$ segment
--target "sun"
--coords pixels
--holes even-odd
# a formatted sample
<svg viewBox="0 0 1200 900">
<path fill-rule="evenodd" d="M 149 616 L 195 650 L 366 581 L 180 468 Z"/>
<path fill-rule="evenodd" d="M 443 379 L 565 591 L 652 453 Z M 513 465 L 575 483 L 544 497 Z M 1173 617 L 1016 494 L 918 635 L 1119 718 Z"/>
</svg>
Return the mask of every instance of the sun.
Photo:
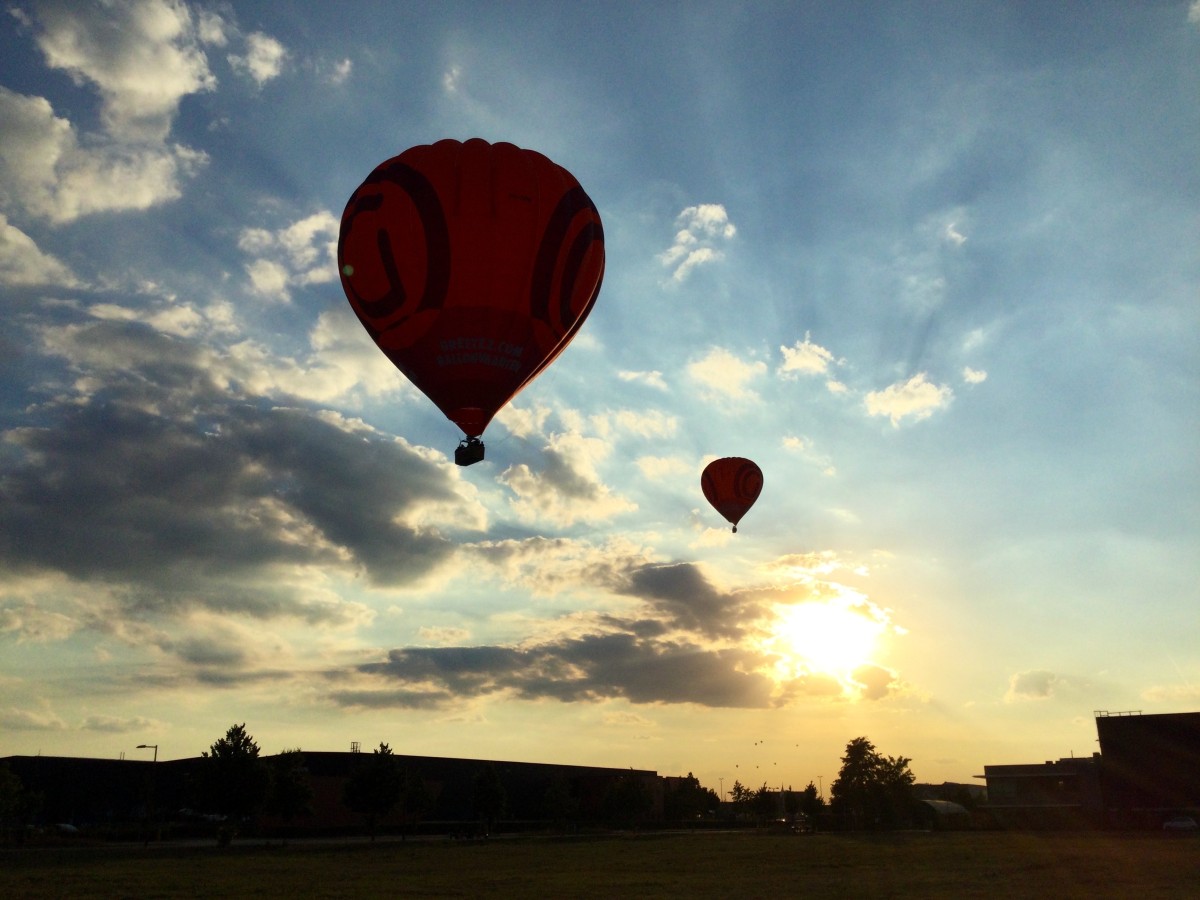
<svg viewBox="0 0 1200 900">
<path fill-rule="evenodd" d="M 832 600 L 805 602 L 781 608 L 768 643 L 770 649 L 779 654 L 781 667 L 794 677 L 805 672 L 826 675 L 844 680 L 856 669 L 870 661 L 887 626 L 886 622 L 873 615 L 870 606 L 858 606 Z"/>
</svg>

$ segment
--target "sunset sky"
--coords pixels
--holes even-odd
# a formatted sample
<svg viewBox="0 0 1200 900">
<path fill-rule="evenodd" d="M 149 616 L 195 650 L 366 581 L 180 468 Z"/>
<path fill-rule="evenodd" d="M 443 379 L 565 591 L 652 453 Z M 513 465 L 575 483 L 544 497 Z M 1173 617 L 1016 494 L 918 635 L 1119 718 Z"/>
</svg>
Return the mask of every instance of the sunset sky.
<svg viewBox="0 0 1200 900">
<path fill-rule="evenodd" d="M 706 786 L 831 784 L 848 740 L 866 735 L 883 754 L 909 756 L 918 782 L 969 781 L 988 764 L 1034 762 L 1097 751 L 1094 710 L 1200 710 L 1200 2 L 1137 2 L 213 2 L 3 2 L 0 40 L 0 753 L 142 758 L 193 757 L 242 721 L 266 753 L 390 745 L 397 753 L 692 771 Z M 381 355 L 353 315 L 337 280 L 336 233 L 346 199 L 376 164 L 414 145 L 476 137 L 538 150 L 575 174 L 603 218 L 608 269 L 594 310 L 570 347 L 489 426 L 483 464 L 453 466 L 459 431 Z M 700 493 L 701 468 L 714 456 L 749 456 L 765 473 L 763 494 L 734 534 Z"/>
</svg>

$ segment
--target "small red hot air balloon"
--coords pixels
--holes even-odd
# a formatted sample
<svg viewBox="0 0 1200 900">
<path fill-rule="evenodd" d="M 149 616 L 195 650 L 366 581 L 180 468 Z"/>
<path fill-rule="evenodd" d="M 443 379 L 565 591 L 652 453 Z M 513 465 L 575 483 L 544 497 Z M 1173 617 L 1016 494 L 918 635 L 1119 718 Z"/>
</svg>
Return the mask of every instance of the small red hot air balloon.
<svg viewBox="0 0 1200 900">
<path fill-rule="evenodd" d="M 466 434 L 455 453 L 456 463 L 467 466 L 484 458 L 481 435 L 495 414 L 560 354 L 584 322 L 598 295 L 605 265 L 603 230 L 598 211 L 576 179 L 565 169 L 535 151 L 476 138 L 462 142 L 451 140 L 413 147 L 379 165 L 350 197 L 341 220 L 337 258 L 344 292 L 364 327 L 393 364 Z"/>
<path fill-rule="evenodd" d="M 701 477 L 701 488 L 707 500 L 723 517 L 733 525 L 732 532 L 737 533 L 737 524 L 756 501 L 763 486 L 763 473 L 757 464 L 750 460 L 739 457 L 727 457 L 714 460 L 705 467 Z"/>
</svg>

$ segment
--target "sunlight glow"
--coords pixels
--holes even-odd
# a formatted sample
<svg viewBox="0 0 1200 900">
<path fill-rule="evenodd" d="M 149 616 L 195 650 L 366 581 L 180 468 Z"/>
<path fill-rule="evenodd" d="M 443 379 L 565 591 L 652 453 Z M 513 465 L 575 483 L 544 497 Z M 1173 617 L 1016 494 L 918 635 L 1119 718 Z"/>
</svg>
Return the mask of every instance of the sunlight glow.
<svg viewBox="0 0 1200 900">
<path fill-rule="evenodd" d="M 872 607 L 833 601 L 809 602 L 781 607 L 770 638 L 767 643 L 769 649 L 780 656 L 779 670 L 786 677 L 795 677 L 807 673 L 834 676 L 845 684 L 853 670 L 870 661 L 888 624 L 873 614 Z"/>
</svg>

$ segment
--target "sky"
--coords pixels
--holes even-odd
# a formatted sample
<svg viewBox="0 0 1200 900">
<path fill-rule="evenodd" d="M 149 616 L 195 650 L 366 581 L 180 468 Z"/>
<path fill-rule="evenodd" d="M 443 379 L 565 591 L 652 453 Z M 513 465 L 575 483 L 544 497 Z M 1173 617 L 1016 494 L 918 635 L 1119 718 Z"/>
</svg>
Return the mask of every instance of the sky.
<svg viewBox="0 0 1200 900">
<path fill-rule="evenodd" d="M 397 753 L 693 772 L 707 788 L 830 785 L 848 741 L 865 735 L 882 754 L 907 757 L 918 782 L 971 781 L 984 767 L 1096 752 L 1095 711 L 1185 712 L 1200 707 L 1200 2 L 910 2 L 308 3 L 111 1 L 3 4 L 0 29 L 0 754 L 147 758 L 195 757 L 240 722 L 267 753 L 389 745 Z M 452 464 L 460 432 L 384 358 L 353 315 L 337 279 L 336 238 L 345 201 L 376 165 L 414 145 L 476 137 L 537 150 L 572 172 L 601 212 L 607 263 L 599 298 L 573 343 L 487 427 L 485 461 L 466 469 Z M 699 491 L 702 467 L 722 455 L 756 460 L 766 485 L 734 535 Z"/>
</svg>

